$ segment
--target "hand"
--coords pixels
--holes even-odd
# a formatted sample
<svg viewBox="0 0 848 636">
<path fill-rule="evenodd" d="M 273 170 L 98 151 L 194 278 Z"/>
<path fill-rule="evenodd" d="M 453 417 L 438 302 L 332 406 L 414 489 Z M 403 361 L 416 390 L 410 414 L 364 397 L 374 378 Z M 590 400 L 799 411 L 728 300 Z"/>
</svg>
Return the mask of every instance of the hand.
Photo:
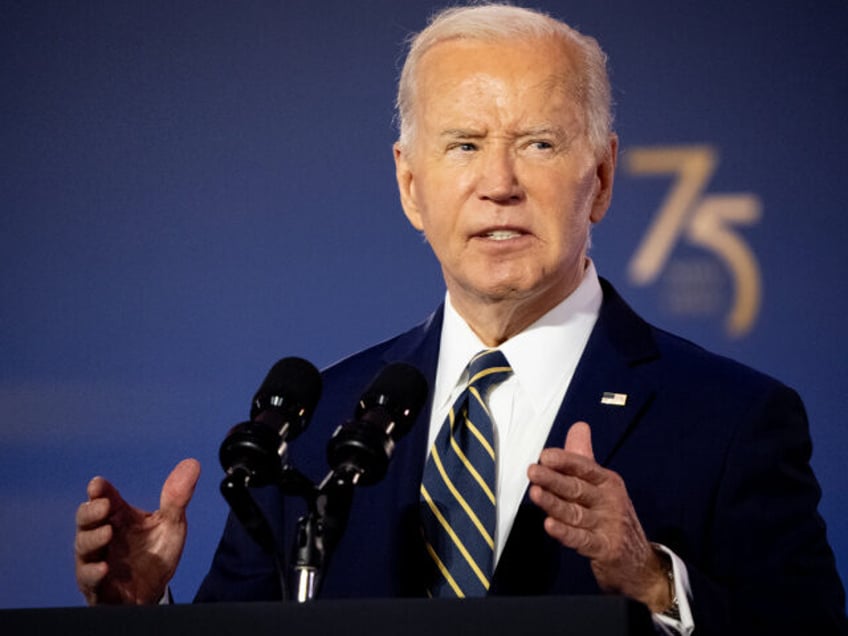
<svg viewBox="0 0 848 636">
<path fill-rule="evenodd" d="M 529 494 L 532 501 L 548 514 L 543 526 L 549 535 L 589 559 L 597 582 L 603 591 L 621 594 L 646 604 L 652 612 L 658 613 L 667 609 L 671 603 L 669 583 L 661 562 L 653 547 L 646 537 L 634 510 L 622 478 L 616 473 L 604 468 L 595 462 L 591 442 L 591 430 L 586 422 L 577 422 L 569 429 L 564 449 L 548 448 L 542 451 L 539 463 L 529 466 L 528 475 L 531 484 Z"/>
<path fill-rule="evenodd" d="M 76 516 L 75 563 L 77 584 L 88 604 L 148 604 L 157 602 L 162 596 L 177 567 L 185 542 L 187 527 L 185 512 L 200 474 L 200 464 L 192 458 L 179 463 L 165 481 L 160 498 L 160 509 L 152 513 L 145 512 L 128 504 L 111 484 L 100 476 L 92 479 L 87 488 L 88 501 L 79 506 Z"/>
</svg>

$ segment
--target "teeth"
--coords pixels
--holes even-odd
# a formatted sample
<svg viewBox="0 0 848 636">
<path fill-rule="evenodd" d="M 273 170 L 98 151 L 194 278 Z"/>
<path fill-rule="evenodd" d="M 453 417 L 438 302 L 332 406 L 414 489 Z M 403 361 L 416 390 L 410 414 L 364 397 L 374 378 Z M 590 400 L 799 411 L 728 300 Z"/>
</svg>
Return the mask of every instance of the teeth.
<svg viewBox="0 0 848 636">
<path fill-rule="evenodd" d="M 486 234 L 487 238 L 500 241 L 501 240 L 505 240 L 516 237 L 520 235 L 517 231 L 503 230 L 499 230 L 497 231 L 493 231 Z"/>
</svg>

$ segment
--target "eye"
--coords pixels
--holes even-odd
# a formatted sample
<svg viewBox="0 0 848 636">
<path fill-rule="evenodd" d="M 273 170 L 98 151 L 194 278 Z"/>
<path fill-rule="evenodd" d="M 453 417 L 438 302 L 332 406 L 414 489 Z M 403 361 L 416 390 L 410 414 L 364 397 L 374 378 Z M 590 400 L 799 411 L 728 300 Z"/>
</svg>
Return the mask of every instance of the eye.
<svg viewBox="0 0 848 636">
<path fill-rule="evenodd" d="M 458 140 L 447 143 L 445 150 L 447 153 L 456 154 L 468 154 L 473 153 L 479 149 L 478 145 L 476 143 L 469 141 L 461 141 Z"/>
<path fill-rule="evenodd" d="M 535 150 L 550 150 L 553 148 L 553 144 L 550 142 L 542 140 L 535 140 L 530 143 L 531 148 Z"/>
</svg>

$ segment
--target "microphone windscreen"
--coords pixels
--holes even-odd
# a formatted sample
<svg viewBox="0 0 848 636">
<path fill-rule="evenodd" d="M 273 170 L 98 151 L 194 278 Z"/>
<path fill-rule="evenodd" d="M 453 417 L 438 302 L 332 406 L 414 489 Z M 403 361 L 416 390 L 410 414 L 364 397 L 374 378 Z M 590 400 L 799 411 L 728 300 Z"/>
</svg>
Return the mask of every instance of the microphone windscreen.
<svg viewBox="0 0 848 636">
<path fill-rule="evenodd" d="M 382 407 L 389 411 L 399 428 L 393 435 L 395 439 L 407 433 L 427 398 L 429 389 L 427 381 L 418 369 L 408 364 L 397 362 L 388 365 L 381 370 L 363 394 L 357 407 L 355 417 L 359 417 L 372 408 Z"/>
<path fill-rule="evenodd" d="M 320 372 L 308 361 L 298 357 L 288 357 L 280 360 L 271 368 L 253 399 L 250 415 L 252 419 L 267 409 L 282 409 L 296 413 L 301 411 L 308 417 L 315 409 L 321 394 L 322 384 Z"/>
</svg>

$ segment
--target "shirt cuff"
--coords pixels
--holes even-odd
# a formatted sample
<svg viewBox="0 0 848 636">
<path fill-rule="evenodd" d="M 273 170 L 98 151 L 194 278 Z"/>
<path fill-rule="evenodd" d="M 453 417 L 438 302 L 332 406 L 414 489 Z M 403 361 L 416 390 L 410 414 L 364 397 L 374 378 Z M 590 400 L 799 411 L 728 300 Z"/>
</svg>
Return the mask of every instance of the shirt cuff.
<svg viewBox="0 0 848 636">
<path fill-rule="evenodd" d="M 158 605 L 170 605 L 174 604 L 173 599 L 171 592 L 169 585 L 158 602 Z"/>
<path fill-rule="evenodd" d="M 679 619 L 661 614 L 652 614 L 653 623 L 661 633 L 676 636 L 691 636 L 695 626 L 691 611 L 692 594 L 687 569 L 684 562 L 676 554 L 666 547 L 660 544 L 652 543 L 654 547 L 667 555 L 671 561 L 674 584 L 674 592 L 678 603 Z"/>
</svg>

